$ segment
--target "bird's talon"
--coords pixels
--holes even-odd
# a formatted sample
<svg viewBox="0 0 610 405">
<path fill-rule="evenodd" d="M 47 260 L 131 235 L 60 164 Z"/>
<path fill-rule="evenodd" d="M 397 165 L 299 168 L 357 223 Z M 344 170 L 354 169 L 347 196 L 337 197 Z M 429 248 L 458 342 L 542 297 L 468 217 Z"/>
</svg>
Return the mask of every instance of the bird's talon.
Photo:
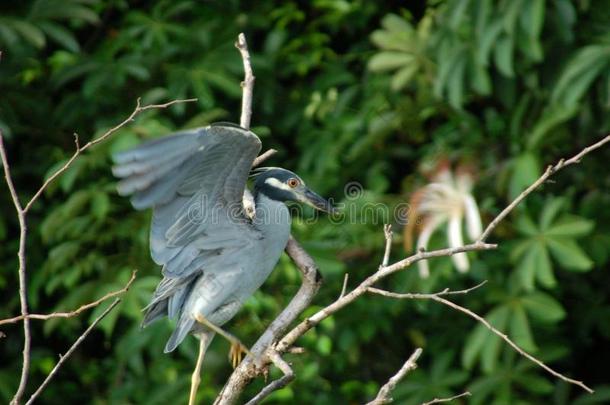
<svg viewBox="0 0 610 405">
<path fill-rule="evenodd" d="M 229 352 L 229 358 L 233 367 L 236 368 L 241 362 L 243 358 L 243 354 L 250 355 L 252 354 L 245 345 L 238 341 L 232 343 Z"/>
</svg>

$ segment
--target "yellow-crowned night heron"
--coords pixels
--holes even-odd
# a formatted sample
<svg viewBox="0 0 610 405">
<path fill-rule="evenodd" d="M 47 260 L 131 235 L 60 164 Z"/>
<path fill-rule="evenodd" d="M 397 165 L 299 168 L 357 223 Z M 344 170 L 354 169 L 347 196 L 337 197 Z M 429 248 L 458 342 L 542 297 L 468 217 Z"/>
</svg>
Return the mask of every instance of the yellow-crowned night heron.
<svg viewBox="0 0 610 405">
<path fill-rule="evenodd" d="M 153 208 L 150 242 L 151 257 L 162 267 L 163 277 L 146 309 L 143 327 L 162 317 L 177 318 L 177 325 L 165 347 L 165 352 L 172 352 L 190 332 L 200 337 L 203 353 L 217 331 L 232 342 L 231 353 L 235 365 L 245 348 L 234 338 L 219 328 L 234 316 L 245 301 L 261 286 L 277 263 L 288 241 L 290 230 L 290 215 L 284 201 L 297 201 L 308 204 L 322 211 L 332 211 L 330 203 L 306 187 L 301 178 L 288 170 L 277 168 L 256 169 L 254 191 L 255 214 L 252 218 L 245 213 L 243 199 L 251 166 L 261 148 L 261 142 L 255 134 L 238 126 L 223 123 L 177 133 L 154 140 L 114 156 L 113 174 L 121 179 L 117 188 L 121 195 L 132 195 L 131 202 L 136 209 Z"/>
</svg>

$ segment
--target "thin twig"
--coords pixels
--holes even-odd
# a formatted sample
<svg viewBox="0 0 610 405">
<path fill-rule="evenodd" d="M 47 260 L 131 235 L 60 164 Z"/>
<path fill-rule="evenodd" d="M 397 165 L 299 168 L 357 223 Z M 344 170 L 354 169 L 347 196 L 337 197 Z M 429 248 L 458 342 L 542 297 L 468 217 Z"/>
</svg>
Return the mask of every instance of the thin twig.
<svg viewBox="0 0 610 405">
<path fill-rule="evenodd" d="M 552 375 L 566 382 L 579 386 L 588 392 L 593 394 L 593 390 L 586 385 L 581 381 L 572 379 L 554 370 L 524 350 L 511 340 L 508 336 L 497 329 L 493 326 L 484 318 L 470 310 L 444 298 L 441 297 L 442 293 L 432 294 L 404 294 L 369 288 L 370 292 L 392 298 L 401 299 L 430 299 L 441 303 L 459 311 L 471 317 L 481 323 L 492 332 L 502 339 L 517 352 L 523 356 L 536 364 Z"/>
<path fill-rule="evenodd" d="M 257 157 L 254 161 L 252 165 L 252 168 L 259 166 L 261 164 L 276 153 L 278 151 L 274 149 L 270 149 L 265 152 Z"/>
<path fill-rule="evenodd" d="M 504 218 L 522 201 L 532 192 L 536 189 L 555 173 L 569 165 L 579 163 L 582 158 L 589 153 L 601 147 L 610 141 L 610 135 L 608 135 L 594 144 L 586 147 L 573 157 L 566 160 L 561 159 L 554 165 L 548 166 L 545 172 L 532 184 L 528 187 L 494 218 L 494 220 L 488 225 L 478 241 L 483 242 L 488 238 L 491 233 Z"/>
<path fill-rule="evenodd" d="M 407 258 L 386 267 L 382 267 L 376 272 L 367 278 L 357 287 L 342 297 L 320 310 L 297 325 L 284 336 L 279 342 L 277 347 L 280 352 L 294 344 L 299 337 L 325 319 L 348 305 L 367 292 L 368 288 L 371 287 L 380 280 L 396 272 L 406 268 L 419 261 L 435 257 L 445 257 L 462 252 L 494 249 L 497 245 L 481 243 L 475 243 L 470 245 L 454 248 L 450 248 L 424 252 L 421 251 Z"/>
<path fill-rule="evenodd" d="M 476 289 L 480 288 L 488 282 L 486 280 L 474 286 L 467 289 L 461 290 L 450 290 L 447 288 L 439 292 L 435 293 L 395 293 L 380 289 L 371 287 L 367 288 L 368 292 L 393 298 L 410 299 L 432 299 L 432 297 L 435 297 L 451 295 L 461 295 L 469 293 Z"/>
<path fill-rule="evenodd" d="M 466 391 L 462 393 L 448 398 L 435 398 L 432 400 L 428 402 L 423 403 L 422 405 L 432 405 L 432 404 L 448 402 L 453 401 L 453 400 L 468 396 L 471 396 L 471 393 L 468 391 Z"/>
<path fill-rule="evenodd" d="M 249 129 L 251 121 L 252 110 L 253 88 L 255 80 L 255 77 L 252 70 L 250 56 L 246 39 L 244 33 L 239 33 L 237 42 L 234 44 L 240 53 L 243 63 L 245 79 L 241 84 L 242 90 L 242 108 L 240 121 L 240 125 L 242 128 Z"/>
<path fill-rule="evenodd" d="M 392 239 L 393 235 L 392 231 L 391 226 L 390 224 L 385 224 L 384 227 L 384 231 L 385 239 L 386 241 L 384 254 L 381 267 L 387 267 L 389 261 L 391 250 Z"/>
<path fill-rule="evenodd" d="M 28 313 L 27 292 L 26 263 L 26 240 L 27 232 L 26 211 L 23 209 L 15 188 L 11 174 L 7 155 L 3 140 L 3 135 L 0 130 L 0 154 L 4 170 L 5 177 L 17 215 L 20 229 L 18 256 L 19 267 L 18 269 L 19 291 L 21 315 L 25 317 L 23 324 L 24 335 L 24 339 L 22 355 L 22 367 L 19 385 L 11 403 L 15 405 L 19 403 L 25 391 L 29 374 L 30 364 L 31 334 L 30 323 L 27 317 Z"/>
<path fill-rule="evenodd" d="M 416 363 L 422 353 L 422 348 L 417 348 L 411 355 L 396 374 L 391 377 L 386 384 L 381 387 L 375 399 L 366 404 L 369 405 L 379 405 L 391 403 L 393 400 L 390 395 L 400 381 L 405 377 L 408 372 L 418 367 Z"/>
<path fill-rule="evenodd" d="M 122 300 L 120 298 L 116 298 L 101 315 L 96 318 L 93 322 L 78 338 L 64 355 L 60 355 L 59 360 L 55 366 L 47 376 L 43 382 L 27 401 L 26 405 L 31 405 L 34 401 L 46 387 L 54 376 L 55 376 L 62 365 L 73 353 L 76 349 L 86 338 L 89 334 L 104 317 Z"/>
<path fill-rule="evenodd" d="M 24 318 L 42 320 L 46 320 L 54 318 L 68 318 L 76 316 L 89 309 L 97 306 L 107 300 L 122 294 L 128 291 L 136 277 L 137 271 L 134 270 L 129 281 L 124 287 L 119 290 L 111 292 L 107 294 L 95 301 L 83 305 L 75 310 L 67 312 L 56 312 L 48 314 L 30 314 L 26 316 L 22 315 L 7 319 L 0 320 L 0 325 L 15 323 L 24 319 Z"/>
<path fill-rule="evenodd" d="M 349 278 L 349 273 L 345 273 L 342 287 L 341 292 L 339 296 L 339 300 L 340 299 L 345 295 L 347 289 L 347 285 Z"/>
</svg>

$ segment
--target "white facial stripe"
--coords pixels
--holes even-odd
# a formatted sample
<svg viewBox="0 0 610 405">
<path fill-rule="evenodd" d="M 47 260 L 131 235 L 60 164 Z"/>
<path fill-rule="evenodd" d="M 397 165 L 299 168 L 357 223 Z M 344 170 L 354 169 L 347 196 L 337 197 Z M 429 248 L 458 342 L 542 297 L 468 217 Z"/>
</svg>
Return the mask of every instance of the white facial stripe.
<svg viewBox="0 0 610 405">
<path fill-rule="evenodd" d="M 266 178 L 265 183 L 270 185 L 276 188 L 291 192 L 294 190 L 286 184 L 280 181 L 276 178 L 271 177 L 267 179 Z"/>
</svg>

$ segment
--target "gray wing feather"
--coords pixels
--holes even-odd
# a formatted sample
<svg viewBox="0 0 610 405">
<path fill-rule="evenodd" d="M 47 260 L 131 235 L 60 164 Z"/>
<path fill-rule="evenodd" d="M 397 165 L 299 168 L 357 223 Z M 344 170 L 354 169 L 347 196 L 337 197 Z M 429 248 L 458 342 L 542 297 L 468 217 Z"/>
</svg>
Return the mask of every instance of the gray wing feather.
<svg viewBox="0 0 610 405">
<path fill-rule="evenodd" d="M 166 314 L 171 318 L 179 316 L 177 327 L 167 344 L 166 351 L 171 351 L 179 344 L 193 327 L 193 321 L 182 313 L 182 308 L 191 291 L 195 281 L 204 272 L 220 272 L 232 264 L 234 254 L 262 236 L 251 224 L 243 212 L 242 199 L 250 168 L 261 147 L 260 140 L 251 132 L 238 127 L 223 125 L 185 131 L 148 142 L 134 149 L 119 153 L 113 157 L 116 165 L 113 169 L 113 174 L 122 180 L 117 184 L 120 195 L 131 195 L 131 202 L 136 209 L 154 208 L 150 236 L 151 256 L 156 263 L 163 266 L 164 278 L 156 289 L 151 302 L 147 307 L 143 327 Z"/>
</svg>

